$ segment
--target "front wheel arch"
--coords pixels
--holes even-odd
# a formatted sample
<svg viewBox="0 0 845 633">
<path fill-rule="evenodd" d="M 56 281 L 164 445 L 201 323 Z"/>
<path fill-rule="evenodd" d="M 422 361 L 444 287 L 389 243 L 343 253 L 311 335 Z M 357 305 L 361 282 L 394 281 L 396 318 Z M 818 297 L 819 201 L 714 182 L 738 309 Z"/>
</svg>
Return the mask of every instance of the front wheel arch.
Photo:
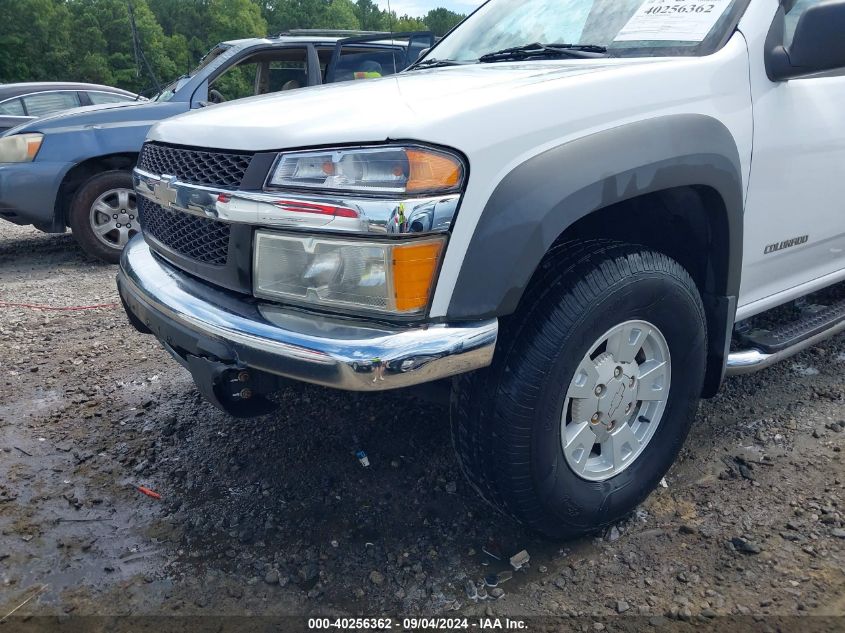
<svg viewBox="0 0 845 633">
<path fill-rule="evenodd" d="M 80 187 L 97 174 L 109 171 L 131 171 L 137 163 L 139 153 L 127 152 L 110 154 L 89 158 L 77 164 L 66 173 L 58 190 L 55 213 L 62 226 L 70 229 L 70 211 L 72 202 Z"/>
</svg>

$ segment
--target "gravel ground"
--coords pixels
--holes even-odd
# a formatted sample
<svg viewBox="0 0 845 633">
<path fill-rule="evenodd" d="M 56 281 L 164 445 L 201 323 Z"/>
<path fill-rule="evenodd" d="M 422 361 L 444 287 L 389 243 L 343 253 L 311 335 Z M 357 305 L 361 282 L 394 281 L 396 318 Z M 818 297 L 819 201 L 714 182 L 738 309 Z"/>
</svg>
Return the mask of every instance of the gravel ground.
<svg viewBox="0 0 845 633">
<path fill-rule="evenodd" d="M 561 545 L 542 540 L 490 511 L 464 482 L 452 452 L 446 408 L 398 394 L 375 396 L 338 393 L 311 386 L 291 386 L 280 394 L 281 412 L 258 420 L 234 421 L 201 400 L 188 375 L 154 341 L 131 330 L 120 307 L 60 312 L 0 306 L 0 617 L 35 594 L 15 615 L 327 614 L 364 615 L 568 616 L 586 619 L 585 629 L 601 630 L 597 621 L 621 613 L 653 626 L 731 615 L 754 616 L 759 624 L 774 616 L 845 616 L 845 502 L 843 480 L 845 338 L 838 338 L 761 374 L 729 381 L 718 398 L 704 403 L 686 449 L 660 489 L 628 520 L 595 537 Z M 0 302 L 83 306 L 116 303 L 115 268 L 86 260 L 69 235 L 51 236 L 6 224 L 0 227 Z M 509 569 L 508 558 L 523 549 L 530 553 L 530 564 L 476 602 L 468 598 L 466 585 Z M 354 453 L 365 449 L 372 466 L 363 468 Z M 138 485 L 157 492 L 160 500 L 140 493 Z M 609 619 L 609 630 L 625 618 Z"/>
</svg>

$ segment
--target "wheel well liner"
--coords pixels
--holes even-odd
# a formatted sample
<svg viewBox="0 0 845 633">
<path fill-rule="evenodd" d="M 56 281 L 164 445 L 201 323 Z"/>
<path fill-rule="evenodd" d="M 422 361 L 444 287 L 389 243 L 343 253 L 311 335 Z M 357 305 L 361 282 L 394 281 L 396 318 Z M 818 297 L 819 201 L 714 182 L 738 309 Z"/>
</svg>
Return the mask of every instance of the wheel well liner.
<svg viewBox="0 0 845 633">
<path fill-rule="evenodd" d="M 117 153 L 94 157 L 81 162 L 70 169 L 65 176 L 60 186 L 56 201 L 56 216 L 65 227 L 69 226 L 69 211 L 74 196 L 81 186 L 93 176 L 106 171 L 119 170 L 131 170 L 137 162 L 138 153 Z"/>
</svg>

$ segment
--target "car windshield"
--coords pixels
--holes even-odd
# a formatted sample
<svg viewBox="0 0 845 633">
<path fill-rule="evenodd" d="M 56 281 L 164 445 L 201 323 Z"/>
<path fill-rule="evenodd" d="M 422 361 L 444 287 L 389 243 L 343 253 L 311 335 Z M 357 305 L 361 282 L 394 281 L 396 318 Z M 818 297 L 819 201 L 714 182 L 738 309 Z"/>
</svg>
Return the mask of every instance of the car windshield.
<svg viewBox="0 0 845 633">
<path fill-rule="evenodd" d="M 220 45 L 210 50 L 201 60 L 198 66 L 189 73 L 181 76 L 168 85 L 160 92 L 151 98 L 151 101 L 170 101 L 176 94 L 190 79 L 216 59 L 223 53 L 227 51 L 231 47 L 224 45 Z"/>
<path fill-rule="evenodd" d="M 736 21 L 737 15 L 747 4 L 747 0 L 490 0 L 432 49 L 426 60 L 446 60 L 460 62 L 473 62 L 486 55 L 528 45 L 588 46 L 595 50 L 606 49 L 609 56 L 665 56 L 709 54 L 716 50 Z M 550 50 L 539 52 L 536 46 L 530 52 L 496 56 L 495 61 L 549 57 L 577 57 Z"/>
</svg>

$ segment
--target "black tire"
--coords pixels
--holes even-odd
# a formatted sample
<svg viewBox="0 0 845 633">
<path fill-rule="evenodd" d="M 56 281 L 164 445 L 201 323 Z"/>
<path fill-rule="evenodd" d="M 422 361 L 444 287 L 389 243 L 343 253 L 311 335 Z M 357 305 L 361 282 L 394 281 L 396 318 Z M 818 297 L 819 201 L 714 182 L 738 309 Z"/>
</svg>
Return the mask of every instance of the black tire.
<svg viewBox="0 0 845 633">
<path fill-rule="evenodd" d="M 91 225 L 90 217 L 92 206 L 105 193 L 116 190 L 133 190 L 133 180 L 130 171 L 112 170 L 95 175 L 85 182 L 76 193 L 71 203 L 69 217 L 69 224 L 75 239 L 80 246 L 87 254 L 109 263 L 115 264 L 119 262 L 122 247 L 111 246 L 98 238 Z M 139 229 L 140 223 L 136 212 L 133 212 L 133 233 Z"/>
<path fill-rule="evenodd" d="M 527 291 L 517 314 L 504 322 L 492 367 L 455 379 L 451 410 L 453 441 L 466 478 L 490 504 L 547 537 L 568 539 L 597 531 L 626 516 L 652 492 L 676 459 L 694 419 L 704 380 L 707 339 L 705 312 L 696 285 L 685 270 L 668 256 L 636 246 L 599 240 L 564 244 L 547 258 Z M 561 447 L 561 419 L 567 388 L 580 362 L 603 333 L 625 321 L 643 319 L 659 327 L 671 352 L 673 372 L 665 411 L 652 439 L 634 461 L 615 477 L 599 482 L 582 479 L 569 467 Z"/>
</svg>

